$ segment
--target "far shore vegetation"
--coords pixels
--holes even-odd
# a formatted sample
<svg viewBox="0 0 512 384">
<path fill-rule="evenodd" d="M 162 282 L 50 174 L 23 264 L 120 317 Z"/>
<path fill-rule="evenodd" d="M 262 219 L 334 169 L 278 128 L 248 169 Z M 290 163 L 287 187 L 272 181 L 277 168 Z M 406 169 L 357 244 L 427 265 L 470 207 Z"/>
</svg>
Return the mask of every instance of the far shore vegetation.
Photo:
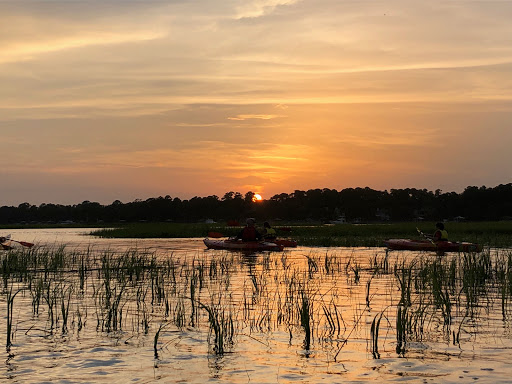
<svg viewBox="0 0 512 384">
<path fill-rule="evenodd" d="M 108 205 L 87 201 L 75 205 L 47 204 L 35 205 L 24 203 L 15 206 L 0 206 L 0 225 L 14 225 L 18 224 L 35 225 L 40 223 L 72 225 L 78 223 L 93 225 L 104 223 L 155 222 L 190 223 L 211 221 L 222 222 L 244 222 L 246 217 L 253 217 L 260 221 L 270 220 L 275 221 L 301 222 L 310 221 L 323 223 L 341 221 L 356 223 L 425 221 L 465 221 L 472 222 L 512 220 L 512 182 L 491 188 L 470 186 L 461 193 L 436 191 L 411 188 L 380 191 L 369 188 L 347 188 L 340 191 L 333 189 L 314 189 L 277 194 L 266 199 L 256 200 L 256 194 L 251 191 L 244 193 L 230 191 L 221 196 L 195 197 L 185 200 L 168 195 L 125 203 L 118 200 Z"/>
<path fill-rule="evenodd" d="M 450 240 L 473 242 L 492 247 L 512 247 L 512 182 L 491 188 L 470 186 L 461 193 L 436 191 L 411 188 L 379 191 L 368 188 L 347 188 L 340 191 L 325 188 L 279 194 L 257 202 L 252 190 L 244 194 L 231 191 L 219 196 L 196 197 L 186 200 L 168 196 L 123 203 L 117 200 L 108 206 L 89 201 L 70 206 L 55 204 L 42 204 L 38 207 L 25 202 L 17 207 L 0 206 L 0 229 L 17 228 L 90 228 L 94 236 L 122 238 L 190 238 L 206 237 L 209 232 L 218 232 L 227 237 L 235 235 L 248 217 L 255 218 L 261 227 L 264 221 L 270 221 L 280 236 L 294 239 L 303 246 L 381 246 L 383 240 L 390 238 L 421 238 L 415 227 L 427 234 L 433 232 L 437 221 L 446 221 Z"/>
</svg>

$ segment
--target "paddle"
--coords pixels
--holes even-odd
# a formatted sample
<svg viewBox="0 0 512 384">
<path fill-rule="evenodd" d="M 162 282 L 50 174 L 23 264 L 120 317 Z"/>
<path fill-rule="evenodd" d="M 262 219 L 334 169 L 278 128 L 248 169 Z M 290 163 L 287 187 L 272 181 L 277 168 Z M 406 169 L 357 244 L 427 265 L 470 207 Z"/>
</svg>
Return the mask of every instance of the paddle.
<svg viewBox="0 0 512 384">
<path fill-rule="evenodd" d="M 431 238 L 426 235 L 418 228 L 416 228 L 419 234 L 423 236 L 423 237 L 427 239 L 435 246 L 436 246 L 437 250 L 437 255 L 440 256 L 444 256 L 445 252 L 444 251 L 439 249 L 439 245 Z"/>
<path fill-rule="evenodd" d="M 34 244 L 33 243 L 29 243 L 29 242 L 13 240 L 11 238 L 11 241 L 13 241 L 20 244 L 20 245 L 30 248 L 34 246 Z"/>
<path fill-rule="evenodd" d="M 11 239 L 11 233 L 4 238 L 5 239 L 4 242 L 11 241 L 18 243 L 23 246 L 30 248 L 34 246 L 34 244 L 32 243 L 27 242 L 23 241 L 19 241 Z"/>
<path fill-rule="evenodd" d="M 417 230 L 420 235 L 424 237 L 424 238 L 429 240 L 432 244 L 436 245 L 436 244 L 433 240 L 433 239 L 424 234 L 417 226 L 416 228 Z"/>
</svg>

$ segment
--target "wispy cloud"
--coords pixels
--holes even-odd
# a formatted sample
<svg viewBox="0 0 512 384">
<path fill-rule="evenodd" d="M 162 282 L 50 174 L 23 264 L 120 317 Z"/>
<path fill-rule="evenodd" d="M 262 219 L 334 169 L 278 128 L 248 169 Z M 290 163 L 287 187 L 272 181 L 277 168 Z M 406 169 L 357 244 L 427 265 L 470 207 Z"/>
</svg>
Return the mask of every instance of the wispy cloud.
<svg viewBox="0 0 512 384">
<path fill-rule="evenodd" d="M 251 114 L 246 115 L 242 114 L 243 115 L 238 115 L 234 117 L 228 117 L 229 120 L 237 120 L 241 121 L 246 120 L 269 120 L 278 118 L 282 117 L 286 117 L 285 116 L 279 115 L 268 115 L 264 114 L 260 115 L 249 115 Z"/>
<path fill-rule="evenodd" d="M 255 18 L 270 14 L 279 6 L 293 5 L 301 0 L 245 0 L 240 3 L 236 8 L 236 19 L 251 18 Z"/>
<path fill-rule="evenodd" d="M 44 41 L 32 42 L 18 42 L 3 47 L 0 53 L 0 64 L 5 63 L 32 60 L 36 55 L 51 53 L 65 50 L 95 46 L 104 46 L 129 42 L 131 43 L 138 42 L 143 42 L 162 38 L 166 34 L 159 32 L 131 32 L 115 33 L 106 32 L 102 33 L 89 33 L 72 37 L 58 38 Z"/>
<path fill-rule="evenodd" d="M 265 144 L 258 144 L 258 154 L 254 153 L 253 144 L 231 144 L 220 141 L 206 141 L 197 143 L 189 148 L 173 149 L 131 150 L 106 151 L 102 153 L 80 153 L 85 156 L 76 157 L 72 168 L 80 168 L 89 169 L 96 164 L 103 166 L 122 168 L 177 168 L 190 170 L 200 168 L 208 164 L 202 171 L 209 172 L 213 169 L 218 174 L 225 174 L 236 171 L 240 178 L 253 173 L 280 172 L 287 172 L 295 167 L 296 162 L 308 162 L 307 155 L 312 150 L 303 145 Z M 69 153 L 79 154 L 76 148 Z"/>
<path fill-rule="evenodd" d="M 441 147 L 445 145 L 439 138 L 440 136 L 440 129 L 435 129 L 424 130 L 417 132 L 405 131 L 397 130 L 393 132 L 385 131 L 377 133 L 366 133 L 363 135 L 344 135 L 342 139 L 336 139 L 334 142 L 348 144 L 360 147 L 367 147 L 371 148 L 380 147 L 401 147 L 405 146 L 412 147 L 423 147 L 426 145 L 430 146 Z"/>
</svg>

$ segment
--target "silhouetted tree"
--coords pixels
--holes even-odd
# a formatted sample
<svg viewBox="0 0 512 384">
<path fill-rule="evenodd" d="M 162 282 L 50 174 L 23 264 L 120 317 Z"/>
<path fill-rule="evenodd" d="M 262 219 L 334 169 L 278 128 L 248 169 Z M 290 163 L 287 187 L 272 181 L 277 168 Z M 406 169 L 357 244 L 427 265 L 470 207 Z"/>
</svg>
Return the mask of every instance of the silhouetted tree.
<svg viewBox="0 0 512 384">
<path fill-rule="evenodd" d="M 462 217 L 471 220 L 491 220 L 512 219 L 512 184 L 503 184 L 493 188 L 469 186 L 460 194 L 453 192 L 443 193 L 439 188 L 434 192 L 423 189 L 408 188 L 379 191 L 368 188 L 348 188 L 338 191 L 331 189 L 311 189 L 307 191 L 297 190 L 290 194 L 284 193 L 274 195 L 269 200 L 253 202 L 254 193 L 249 191 L 243 195 L 239 192 L 229 191 L 221 198 L 215 195 L 204 197 L 195 196 L 189 200 L 183 200 L 169 195 L 123 203 L 118 200 L 107 206 L 86 200 L 79 204 L 70 206 L 43 203 L 39 207 L 26 202 L 15 207 L 5 206 L 0 207 L 0 224 L 6 225 L 17 223 L 73 221 L 87 223 L 94 223 L 100 221 L 111 222 L 162 221 L 193 222 L 207 219 L 244 221 L 245 217 L 254 217 L 260 220 L 270 220 L 278 218 L 288 220 L 305 220 L 330 221 L 343 213 L 350 222 L 358 220 L 368 222 L 389 219 L 396 221 L 412 220 L 421 217 L 428 220 L 438 220 Z"/>
</svg>

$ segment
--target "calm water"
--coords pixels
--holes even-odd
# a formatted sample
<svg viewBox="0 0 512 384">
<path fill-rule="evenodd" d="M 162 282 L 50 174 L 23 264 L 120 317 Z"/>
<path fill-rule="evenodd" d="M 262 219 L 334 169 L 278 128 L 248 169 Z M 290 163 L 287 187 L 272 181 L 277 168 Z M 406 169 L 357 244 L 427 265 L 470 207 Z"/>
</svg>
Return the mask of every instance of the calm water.
<svg viewBox="0 0 512 384">
<path fill-rule="evenodd" d="M 150 382 L 213 383 L 344 383 L 381 382 L 458 383 L 463 382 L 510 383 L 509 357 L 512 346 L 510 323 L 511 273 L 497 269 L 508 261 L 510 250 L 493 250 L 488 253 L 488 263 L 455 254 L 440 259 L 432 253 L 387 252 L 383 249 L 309 248 L 301 247 L 283 252 L 246 255 L 205 249 L 201 239 L 148 239 L 126 240 L 98 239 L 83 235 L 89 230 L 74 229 L 10 230 L 13 239 L 35 243 L 42 248 L 58 249 L 59 244 L 67 244 L 62 258 L 69 261 L 62 270 L 49 272 L 39 267 L 23 275 L 12 274 L 2 278 L 0 336 L 3 347 L 7 338 L 7 303 L 14 293 L 12 317 L 12 346 L 4 352 L 0 381 L 18 383 L 146 383 Z M 496 277 L 491 281 L 481 273 Z M 80 270 L 86 271 L 80 280 Z M 0 255 L 5 260 L 7 252 Z"/>
</svg>

